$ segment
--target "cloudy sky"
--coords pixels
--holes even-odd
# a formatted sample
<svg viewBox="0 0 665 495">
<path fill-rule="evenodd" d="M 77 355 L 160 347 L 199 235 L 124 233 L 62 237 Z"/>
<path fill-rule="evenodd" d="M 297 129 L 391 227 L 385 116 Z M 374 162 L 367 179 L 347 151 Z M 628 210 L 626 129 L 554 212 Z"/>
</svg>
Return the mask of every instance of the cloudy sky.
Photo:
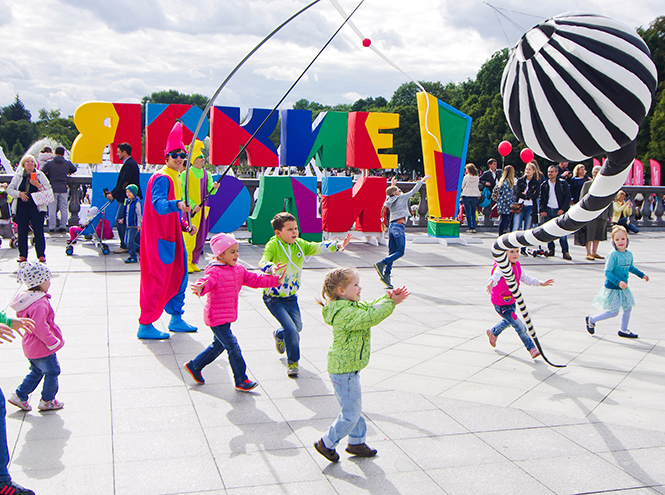
<svg viewBox="0 0 665 495">
<path fill-rule="evenodd" d="M 304 0 L 81 0 L 0 0 L 0 107 L 10 104 L 17 92 L 35 119 L 40 108 L 61 109 L 64 115 L 72 115 L 77 106 L 86 101 L 137 102 L 152 92 L 169 89 L 211 96 L 230 71 L 259 40 L 290 15 L 309 3 Z M 508 19 L 479 0 L 366 0 L 352 19 L 358 28 L 392 60 L 414 79 L 445 82 L 474 78 L 476 71 L 496 50 L 513 45 L 526 30 L 550 16 L 573 10 L 597 13 L 620 19 L 631 27 L 646 26 L 656 17 L 665 14 L 663 0 L 566 0 L 546 2 L 519 0 L 490 0 Z M 271 108 L 343 21 L 329 0 L 322 0 L 282 30 L 247 62 L 216 100 L 217 105 Z M 352 30 L 346 26 L 281 106 L 288 109 L 297 100 L 302 98 L 327 104 L 350 103 L 361 97 L 390 96 L 406 78 L 361 44 Z M 348 13 L 360 0 L 338 0 Z"/>
</svg>

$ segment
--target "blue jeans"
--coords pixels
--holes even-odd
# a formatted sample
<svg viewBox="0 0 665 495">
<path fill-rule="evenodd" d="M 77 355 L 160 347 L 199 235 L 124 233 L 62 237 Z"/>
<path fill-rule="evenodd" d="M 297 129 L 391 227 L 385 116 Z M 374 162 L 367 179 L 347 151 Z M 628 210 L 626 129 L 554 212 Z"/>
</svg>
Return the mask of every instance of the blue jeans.
<svg viewBox="0 0 665 495">
<path fill-rule="evenodd" d="M 397 222 L 391 222 L 388 229 L 389 235 L 389 256 L 380 261 L 385 264 L 384 274 L 388 277 L 390 277 L 393 263 L 398 259 L 404 256 L 406 239 L 405 232 L 405 225 Z"/>
<path fill-rule="evenodd" d="M 140 238 L 138 228 L 134 227 L 124 228 L 126 229 L 125 236 L 125 243 L 129 252 L 129 256 L 132 258 L 137 259 L 137 251 L 139 244 L 139 240 Z"/>
<path fill-rule="evenodd" d="M 365 442 L 367 428 L 366 423 L 362 415 L 362 403 L 361 388 L 359 376 L 359 371 L 342 374 L 330 374 L 334 390 L 335 396 L 342 409 L 338 417 L 329 428 L 328 432 L 322 437 L 323 442 L 326 448 L 334 449 L 344 437 L 348 435 L 348 443 L 352 445 L 361 444 Z"/>
<path fill-rule="evenodd" d="M 513 226 L 512 231 L 523 230 L 528 230 L 532 228 L 533 223 L 533 219 L 532 215 L 533 211 L 533 205 L 525 205 L 520 213 L 514 214 L 513 219 Z M 522 228 L 522 224 L 524 225 Z"/>
<path fill-rule="evenodd" d="M 274 297 L 263 294 L 263 300 L 267 308 L 270 312 L 278 321 L 281 326 L 275 333 L 276 337 L 284 340 L 288 363 L 298 362 L 300 358 L 300 351 L 299 347 L 300 337 L 299 333 L 302 328 L 302 320 L 297 298 L 297 294 L 287 297 Z"/>
<path fill-rule="evenodd" d="M 214 338 L 212 344 L 191 361 L 191 365 L 196 371 L 201 372 L 204 367 L 211 363 L 227 349 L 229 362 L 233 372 L 235 384 L 237 385 L 247 380 L 246 369 L 246 365 L 236 338 L 231 331 L 231 324 L 227 323 L 222 325 L 210 327 L 214 334 Z"/>
<path fill-rule="evenodd" d="M 128 248 L 125 242 L 126 230 L 126 226 L 124 222 L 125 217 L 126 213 L 126 208 L 123 202 L 118 202 L 118 206 L 115 223 L 120 241 L 120 248 L 124 249 L 128 249 Z M 118 220 L 123 220 L 123 222 L 119 224 Z"/>
<path fill-rule="evenodd" d="M 7 441 L 6 428 L 6 404 L 4 396 L 0 388 L 0 482 L 7 482 L 11 480 L 7 468 L 10 459 Z"/>
<path fill-rule="evenodd" d="M 501 235 L 507 232 L 510 232 L 510 222 L 511 214 L 509 213 L 507 214 L 500 214 L 499 231 L 499 235 Z"/>
<path fill-rule="evenodd" d="M 501 306 L 494 305 L 496 312 L 504 319 L 491 329 L 492 334 L 499 336 L 504 329 L 512 325 L 515 329 L 528 351 L 535 347 L 535 345 L 528 334 L 526 326 L 519 318 L 516 313 L 516 303 L 511 303 L 513 304 Z"/>
<path fill-rule="evenodd" d="M 53 400 L 58 392 L 58 377 L 60 373 L 60 367 L 55 353 L 43 358 L 35 359 L 29 359 L 30 364 L 30 372 L 16 390 L 16 394 L 22 401 L 26 401 L 28 397 L 39 385 L 43 377 L 44 381 L 42 390 L 41 399 L 46 402 Z"/>
<path fill-rule="evenodd" d="M 628 218 L 626 217 L 621 217 L 617 223 L 617 224 L 622 226 L 628 230 L 630 232 L 635 233 L 639 233 L 639 228 L 632 223 L 628 222 Z"/>
<path fill-rule="evenodd" d="M 470 196 L 462 196 L 462 199 L 464 207 L 464 215 L 466 216 L 468 228 L 475 230 L 477 225 L 476 224 L 476 211 L 478 203 L 478 197 Z"/>
<path fill-rule="evenodd" d="M 559 238 L 559 242 L 563 253 L 568 253 L 569 249 L 567 238 L 567 236 L 563 236 Z M 548 207 L 547 206 L 547 211 L 546 222 L 559 216 L 557 212 L 558 210 Z M 555 247 L 554 241 L 548 243 L 548 250 L 554 253 Z"/>
</svg>

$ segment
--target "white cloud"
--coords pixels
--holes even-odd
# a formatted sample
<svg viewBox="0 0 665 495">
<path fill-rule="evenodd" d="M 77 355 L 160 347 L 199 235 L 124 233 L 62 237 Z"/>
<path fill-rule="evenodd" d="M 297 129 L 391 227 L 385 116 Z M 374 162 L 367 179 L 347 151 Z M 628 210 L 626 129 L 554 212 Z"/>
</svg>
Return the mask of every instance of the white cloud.
<svg viewBox="0 0 665 495">
<path fill-rule="evenodd" d="M 273 65 L 266 68 L 255 69 L 252 73 L 261 75 L 270 80 L 285 81 L 295 81 L 303 71 L 296 68 L 287 68 Z M 304 81 L 308 80 L 308 76 L 306 73 L 303 79 Z"/>
<path fill-rule="evenodd" d="M 12 12 L 10 6 L 5 3 L 4 1 L 0 0 L 0 26 L 10 23 L 13 19 Z"/>
<path fill-rule="evenodd" d="M 347 101 L 354 102 L 361 98 L 363 98 L 362 95 L 356 92 L 347 92 L 349 93 L 345 93 L 342 95 Z"/>
</svg>

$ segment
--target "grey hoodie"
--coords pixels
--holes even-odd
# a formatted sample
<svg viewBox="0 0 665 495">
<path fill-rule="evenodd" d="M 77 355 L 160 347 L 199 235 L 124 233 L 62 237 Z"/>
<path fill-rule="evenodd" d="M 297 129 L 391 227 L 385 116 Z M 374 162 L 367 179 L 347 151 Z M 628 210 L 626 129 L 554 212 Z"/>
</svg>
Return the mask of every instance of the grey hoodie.
<svg viewBox="0 0 665 495">
<path fill-rule="evenodd" d="M 390 212 L 390 222 L 393 222 L 402 218 L 408 219 L 410 216 L 409 201 L 412 196 L 421 188 L 424 183 L 423 181 L 418 181 L 411 191 L 397 195 L 392 196 L 387 198 L 384 205 Z"/>
</svg>

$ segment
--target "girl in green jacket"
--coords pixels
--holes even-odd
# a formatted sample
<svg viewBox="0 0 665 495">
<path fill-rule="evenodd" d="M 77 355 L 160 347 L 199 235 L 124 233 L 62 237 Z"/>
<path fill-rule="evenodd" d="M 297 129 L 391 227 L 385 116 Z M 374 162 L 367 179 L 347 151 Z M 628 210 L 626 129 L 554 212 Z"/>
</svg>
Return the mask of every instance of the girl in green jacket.
<svg viewBox="0 0 665 495">
<path fill-rule="evenodd" d="M 342 409 L 338 417 L 323 437 L 314 444 L 315 450 L 332 462 L 337 462 L 340 458 L 335 448 L 344 437 L 349 436 L 346 452 L 355 456 L 368 457 L 376 456 L 377 450 L 367 446 L 365 440 L 367 427 L 362 414 L 362 402 L 359 371 L 368 365 L 370 353 L 370 339 L 371 327 L 378 324 L 392 313 L 396 304 L 400 303 L 408 297 L 409 293 L 406 287 L 398 288 L 371 302 L 360 302 L 361 290 L 358 271 L 354 268 L 339 268 L 328 273 L 325 278 L 322 292 L 324 321 L 333 327 L 333 342 L 328 352 L 328 361 L 327 368 L 330 375 L 336 397 Z"/>
</svg>

